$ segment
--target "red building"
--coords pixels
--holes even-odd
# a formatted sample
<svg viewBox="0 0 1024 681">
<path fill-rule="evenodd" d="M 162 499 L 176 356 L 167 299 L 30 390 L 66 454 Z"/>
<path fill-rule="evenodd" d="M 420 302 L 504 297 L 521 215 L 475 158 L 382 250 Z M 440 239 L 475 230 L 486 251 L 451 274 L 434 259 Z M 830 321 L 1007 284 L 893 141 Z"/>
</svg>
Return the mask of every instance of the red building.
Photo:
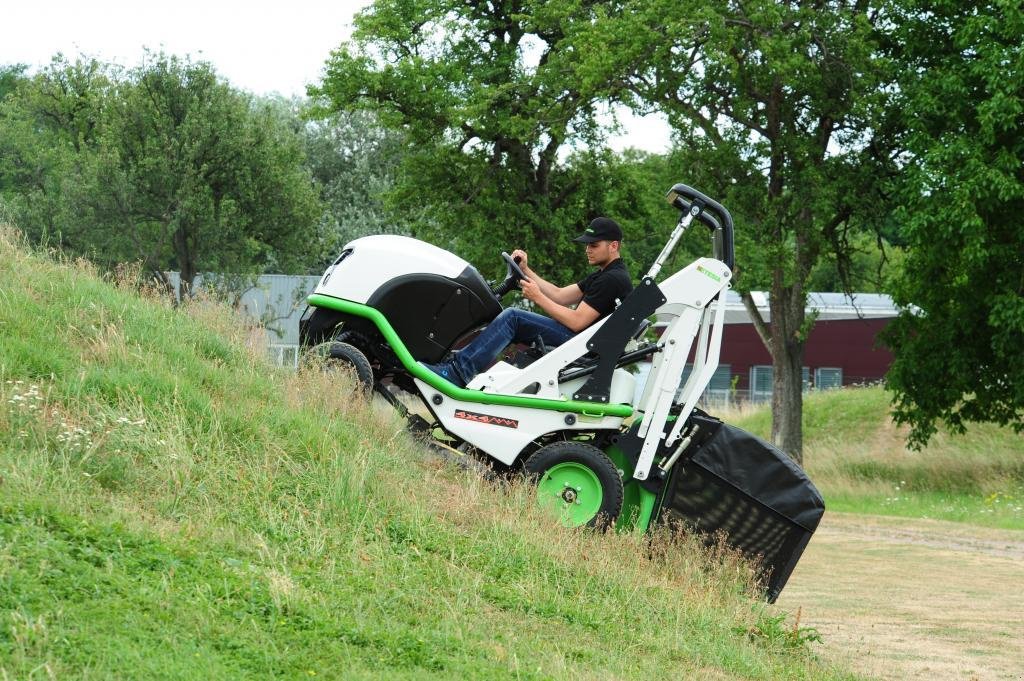
<svg viewBox="0 0 1024 681">
<path fill-rule="evenodd" d="M 898 313 L 889 296 L 878 294 L 856 294 L 851 297 L 841 293 L 811 293 L 807 313 L 817 313 L 817 320 L 805 345 L 804 364 L 804 383 L 806 389 L 825 389 L 847 385 L 876 382 L 883 378 L 892 361 L 892 355 L 878 340 L 879 334 Z M 738 294 L 730 291 L 726 303 L 726 319 L 718 368 L 704 397 L 710 401 L 769 400 L 772 390 L 772 362 L 770 354 L 758 335 Z M 770 321 L 767 294 L 753 291 L 754 301 L 766 322 Z"/>
</svg>

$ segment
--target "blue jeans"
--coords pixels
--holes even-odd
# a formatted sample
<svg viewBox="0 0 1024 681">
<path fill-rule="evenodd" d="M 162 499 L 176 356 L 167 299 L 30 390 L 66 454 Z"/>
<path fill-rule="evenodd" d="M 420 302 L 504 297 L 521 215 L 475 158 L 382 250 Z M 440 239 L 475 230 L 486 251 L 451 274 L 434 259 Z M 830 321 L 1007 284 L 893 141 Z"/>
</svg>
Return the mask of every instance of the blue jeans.
<svg viewBox="0 0 1024 681">
<path fill-rule="evenodd" d="M 552 318 L 516 308 L 507 308 L 467 346 L 453 355 L 452 364 L 467 383 L 478 374 L 489 367 L 503 350 L 512 342 L 530 343 L 540 337 L 546 346 L 555 346 L 560 345 L 573 337 L 575 333 Z"/>
</svg>

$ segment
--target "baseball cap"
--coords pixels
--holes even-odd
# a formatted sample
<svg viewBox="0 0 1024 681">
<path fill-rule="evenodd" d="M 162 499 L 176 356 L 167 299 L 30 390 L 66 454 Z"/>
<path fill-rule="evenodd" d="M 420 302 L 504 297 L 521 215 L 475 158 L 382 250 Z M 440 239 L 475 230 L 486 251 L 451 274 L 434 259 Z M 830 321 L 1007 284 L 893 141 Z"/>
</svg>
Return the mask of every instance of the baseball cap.
<svg viewBox="0 0 1024 681">
<path fill-rule="evenodd" d="M 623 237 L 622 230 L 618 223 L 611 219 L 606 217 L 598 217 L 593 220 L 583 234 L 574 239 L 573 242 L 584 243 L 593 243 L 599 241 L 622 241 Z"/>
</svg>

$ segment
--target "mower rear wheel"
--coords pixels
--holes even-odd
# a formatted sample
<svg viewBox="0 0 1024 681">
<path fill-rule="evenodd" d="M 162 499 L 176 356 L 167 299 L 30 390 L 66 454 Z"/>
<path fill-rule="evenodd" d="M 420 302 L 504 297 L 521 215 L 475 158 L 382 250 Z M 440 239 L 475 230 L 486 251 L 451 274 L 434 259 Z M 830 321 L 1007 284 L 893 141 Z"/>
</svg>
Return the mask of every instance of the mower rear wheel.
<svg viewBox="0 0 1024 681">
<path fill-rule="evenodd" d="M 563 441 L 546 445 L 532 454 L 525 463 L 525 471 L 537 480 L 538 501 L 542 507 L 554 509 L 561 514 L 563 522 L 570 526 L 587 526 L 605 528 L 613 524 L 621 511 L 623 500 L 623 483 L 616 467 L 606 454 L 593 445 L 572 441 Z"/>
<path fill-rule="evenodd" d="M 374 377 L 372 368 L 369 361 L 363 352 L 354 346 L 343 342 L 335 342 L 330 345 L 324 365 L 329 369 L 335 367 L 347 369 L 352 371 L 357 381 L 357 388 L 359 392 L 368 394 L 374 387 Z"/>
</svg>

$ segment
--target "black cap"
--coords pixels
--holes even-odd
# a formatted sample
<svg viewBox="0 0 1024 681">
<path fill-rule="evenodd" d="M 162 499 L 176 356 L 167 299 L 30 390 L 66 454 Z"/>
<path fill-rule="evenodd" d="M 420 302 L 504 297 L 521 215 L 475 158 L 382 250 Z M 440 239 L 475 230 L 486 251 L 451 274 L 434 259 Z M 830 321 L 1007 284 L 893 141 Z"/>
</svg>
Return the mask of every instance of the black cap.
<svg viewBox="0 0 1024 681">
<path fill-rule="evenodd" d="M 618 223 L 611 219 L 606 217 L 598 217 L 592 221 L 583 234 L 573 240 L 574 242 L 583 243 L 592 243 L 600 241 L 622 241 L 623 235 L 621 228 Z"/>
</svg>

